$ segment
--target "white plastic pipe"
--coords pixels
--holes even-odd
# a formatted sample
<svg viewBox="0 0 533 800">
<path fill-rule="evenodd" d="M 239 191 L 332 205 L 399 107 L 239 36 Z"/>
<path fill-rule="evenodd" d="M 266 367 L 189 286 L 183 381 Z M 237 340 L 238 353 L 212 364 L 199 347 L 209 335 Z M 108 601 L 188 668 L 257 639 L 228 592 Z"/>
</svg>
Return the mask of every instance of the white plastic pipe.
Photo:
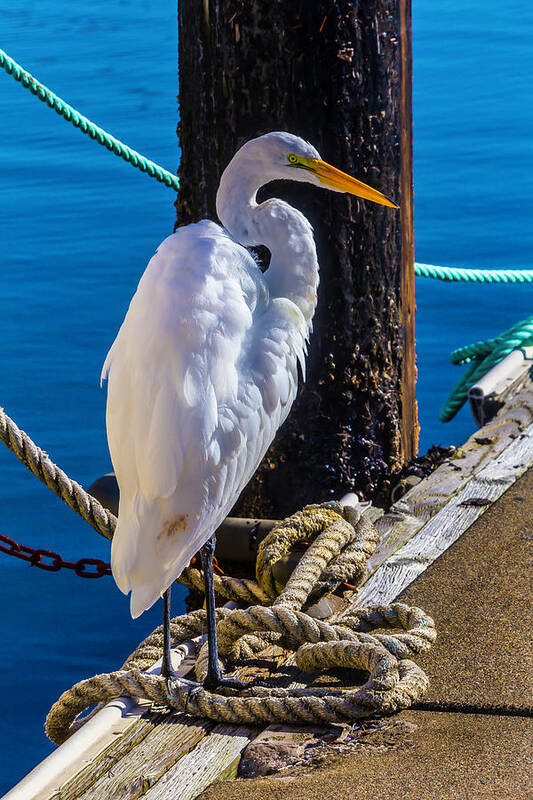
<svg viewBox="0 0 533 800">
<path fill-rule="evenodd" d="M 484 406 L 487 400 L 492 397 L 496 399 L 506 391 L 533 363 L 533 346 L 513 351 L 503 359 L 479 380 L 468 392 L 468 397 L 472 413 L 477 424 L 482 427 L 486 423 Z"/>
</svg>

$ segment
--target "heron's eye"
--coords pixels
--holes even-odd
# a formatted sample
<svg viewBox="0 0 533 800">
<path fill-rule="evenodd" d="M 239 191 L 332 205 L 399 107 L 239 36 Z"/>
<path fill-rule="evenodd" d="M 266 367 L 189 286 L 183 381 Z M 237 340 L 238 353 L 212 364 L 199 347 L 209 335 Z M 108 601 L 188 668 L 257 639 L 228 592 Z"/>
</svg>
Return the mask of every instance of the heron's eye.
<svg viewBox="0 0 533 800">
<path fill-rule="evenodd" d="M 290 164 L 294 165 L 296 164 L 298 160 L 296 155 L 292 154 L 289 154 L 287 157 Z"/>
</svg>

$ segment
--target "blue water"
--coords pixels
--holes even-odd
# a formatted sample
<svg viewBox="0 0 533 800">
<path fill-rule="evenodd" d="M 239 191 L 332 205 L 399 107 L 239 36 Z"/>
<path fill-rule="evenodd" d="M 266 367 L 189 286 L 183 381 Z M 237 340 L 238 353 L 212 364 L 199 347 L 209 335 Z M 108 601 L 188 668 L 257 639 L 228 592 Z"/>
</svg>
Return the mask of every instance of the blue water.
<svg viewBox="0 0 533 800">
<path fill-rule="evenodd" d="M 2 280 L 0 299 L 0 403 L 68 473 L 85 485 L 110 468 L 104 429 L 104 394 L 97 385 L 101 365 L 138 280 L 157 243 L 173 230 L 175 193 L 132 169 L 75 131 L 3 74 L 0 78 L 0 177 Z M 526 0 L 416 2 L 414 6 L 416 253 L 418 261 L 467 266 L 533 266 L 530 199 L 533 189 L 531 130 L 533 126 L 532 65 L 533 10 Z M 76 0 L 43 0 L 37 3 L 1 1 L 1 46 L 54 90 L 122 140 L 173 171 L 177 165 L 175 0 Z M 77 679 L 118 666 L 145 634 L 160 622 L 158 607 L 132 623 L 127 602 L 109 578 L 84 582 L 68 571 L 50 575 L 0 554 L 0 592 L 2 652 L 0 793 L 6 790 L 53 749 L 43 734 L 43 720 L 52 702 Z M 419 280 L 417 327 L 421 449 L 433 443 L 460 443 L 474 428 L 466 409 L 447 427 L 437 422 L 438 407 L 460 372 L 448 363 L 448 351 L 461 344 L 494 335 L 533 311 L 533 288 L 457 286 Z M 108 545 L 28 473 L 6 449 L 0 447 L 0 531 L 29 545 L 51 547 L 72 560 L 84 555 L 108 558 Z"/>
</svg>

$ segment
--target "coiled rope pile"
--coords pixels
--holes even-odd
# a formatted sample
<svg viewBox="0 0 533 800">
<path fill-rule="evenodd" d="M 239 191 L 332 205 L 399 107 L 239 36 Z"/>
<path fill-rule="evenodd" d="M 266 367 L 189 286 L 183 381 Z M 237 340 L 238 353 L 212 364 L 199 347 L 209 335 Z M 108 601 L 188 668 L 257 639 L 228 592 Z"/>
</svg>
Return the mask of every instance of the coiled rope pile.
<svg viewBox="0 0 533 800">
<path fill-rule="evenodd" d="M 238 724 L 301 723 L 332 722 L 401 710 L 419 699 L 427 689 L 428 678 L 410 656 L 427 651 L 437 636 L 433 620 L 420 609 L 400 603 L 349 610 L 327 621 L 315 619 L 304 611 L 305 605 L 348 579 L 358 583 L 363 576 L 367 560 L 375 548 L 380 534 L 358 508 L 329 503 L 318 506 L 309 506 L 277 525 L 260 545 L 256 567 L 256 582 L 216 576 L 216 591 L 224 597 L 254 603 L 246 608 L 217 608 L 217 627 L 220 655 L 230 661 L 252 658 L 273 643 L 294 652 L 297 667 L 307 672 L 342 668 L 366 670 L 370 675 L 364 686 L 345 688 L 279 688 L 254 684 L 237 695 L 212 692 L 200 686 L 191 690 L 191 685 L 178 677 L 168 679 L 144 672 L 161 655 L 162 627 L 157 628 L 127 660 L 120 670 L 83 680 L 64 693 L 53 706 L 46 721 L 46 733 L 55 743 L 61 743 L 85 721 L 76 718 L 91 706 L 124 695 L 150 700 L 201 717 Z M 206 632 L 206 611 L 198 610 L 171 620 L 171 640 L 175 647 Z M 272 569 L 275 563 L 289 553 L 295 543 L 312 540 L 284 588 L 278 590 Z M 207 670 L 207 641 L 200 645 L 195 666 L 196 678 L 203 681 Z M 189 567 L 181 577 L 187 585 L 202 586 L 201 573 Z"/>
</svg>

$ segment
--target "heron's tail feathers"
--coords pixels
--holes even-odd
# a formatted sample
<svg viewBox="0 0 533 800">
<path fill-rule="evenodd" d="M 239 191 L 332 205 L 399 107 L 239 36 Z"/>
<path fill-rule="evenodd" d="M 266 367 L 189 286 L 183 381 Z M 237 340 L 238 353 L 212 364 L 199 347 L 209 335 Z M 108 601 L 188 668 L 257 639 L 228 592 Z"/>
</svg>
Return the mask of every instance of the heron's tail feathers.
<svg viewBox="0 0 533 800">
<path fill-rule="evenodd" d="M 138 519 L 131 506 L 124 502 L 120 502 L 118 519 L 112 542 L 111 555 L 111 566 L 114 579 L 118 587 L 124 594 L 128 594 L 131 588 L 130 580 L 132 569 L 136 561 L 140 528 Z"/>
<path fill-rule="evenodd" d="M 126 594 L 131 591 L 130 609 L 132 617 L 136 618 L 153 605 L 188 564 L 201 543 L 196 544 L 190 541 L 185 530 L 173 535 L 172 547 L 166 547 L 165 526 L 164 522 L 168 517 L 168 511 L 163 502 L 160 509 L 153 503 L 149 515 L 145 515 L 132 503 L 121 497 L 118 520 L 112 544 L 111 563 L 113 576 L 120 590 Z"/>
<path fill-rule="evenodd" d="M 136 618 L 151 607 L 163 594 L 183 570 L 190 560 L 190 557 L 174 563 L 165 571 L 159 561 L 153 570 L 142 569 L 135 572 L 133 578 L 130 582 L 131 595 L 130 602 L 130 610 L 132 618 Z"/>
<path fill-rule="evenodd" d="M 159 598 L 166 589 L 160 589 L 159 584 L 155 589 L 153 584 L 145 583 L 132 588 L 130 600 L 130 612 L 133 619 L 139 617 L 144 611 L 149 609 Z M 173 581 L 171 577 L 169 584 Z"/>
</svg>

